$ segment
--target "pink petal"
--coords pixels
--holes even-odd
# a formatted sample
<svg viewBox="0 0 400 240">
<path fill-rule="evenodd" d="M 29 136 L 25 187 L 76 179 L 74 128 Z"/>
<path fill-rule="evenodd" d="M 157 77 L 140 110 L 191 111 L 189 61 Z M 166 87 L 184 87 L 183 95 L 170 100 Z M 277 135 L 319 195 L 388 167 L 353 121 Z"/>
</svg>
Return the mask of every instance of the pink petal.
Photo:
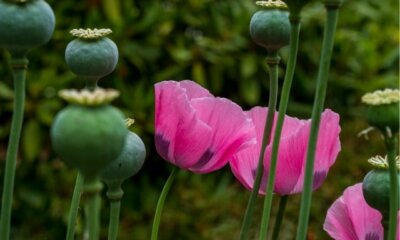
<svg viewBox="0 0 400 240">
<path fill-rule="evenodd" d="M 186 94 L 190 100 L 194 98 L 209 97 L 213 97 L 213 95 L 209 93 L 209 91 L 196 83 L 192 81 L 188 80 L 183 80 L 178 83 L 180 87 L 185 89 L 186 90 Z"/>
<path fill-rule="evenodd" d="M 232 158 L 230 162 L 230 165 L 233 173 L 240 182 L 249 190 L 253 188 L 254 183 L 256 175 L 258 160 L 261 148 L 261 144 L 265 126 L 265 122 L 268 109 L 261 107 L 255 107 L 245 113 L 251 120 L 253 124 L 256 137 L 256 144 L 250 146 L 236 153 Z M 265 191 L 265 186 L 267 178 L 267 171 L 264 171 L 261 184 L 259 193 L 264 195 Z M 276 114 L 274 121 L 276 121 Z"/>
<path fill-rule="evenodd" d="M 205 151 L 209 148 L 211 136 L 211 128 L 199 120 L 195 110 L 191 105 L 187 96 L 186 89 L 181 87 L 179 83 L 172 81 L 166 81 L 155 84 L 155 95 L 156 99 L 155 108 L 155 140 L 157 152 L 166 160 L 182 168 L 188 168 L 201 158 Z"/>
<path fill-rule="evenodd" d="M 198 173 L 207 173 L 222 168 L 234 154 L 242 148 L 250 144 L 254 143 L 253 126 L 250 121 L 245 115 L 239 106 L 227 99 L 221 98 L 199 98 L 195 99 L 192 99 L 191 104 L 196 109 L 199 119 L 208 125 L 212 130 L 212 135 L 209 148 L 200 160 L 193 166 L 189 169 Z"/>
<path fill-rule="evenodd" d="M 324 230 L 333 238 L 339 240 L 348 240 L 371 239 L 383 239 L 383 228 L 380 222 L 381 220 L 381 214 L 376 210 L 368 206 L 363 197 L 362 192 L 362 182 L 349 187 L 345 190 L 343 196 L 336 200 L 332 206 L 328 210 L 324 225 Z"/>
<path fill-rule="evenodd" d="M 282 132 L 278 156 L 277 171 L 274 189 L 276 193 L 282 195 L 293 194 L 302 191 L 304 172 L 304 165 L 305 161 L 311 121 L 307 121 L 285 116 Z M 340 130 L 339 123 L 339 115 L 327 109 L 322 115 L 321 126 L 320 138 L 317 144 L 317 150 L 315 166 L 314 183 L 315 188 L 319 186 L 325 178 L 330 166 L 333 164 L 340 149 L 339 134 Z M 235 154 L 230 163 L 233 173 L 244 186 L 250 190 L 253 186 L 260 149 L 267 111 L 267 108 L 254 107 L 247 114 L 252 120 L 255 127 L 257 140 L 257 144 L 249 147 Z M 265 190 L 265 185 L 270 167 L 270 160 L 272 144 L 266 147 L 264 158 L 264 171 L 260 193 L 263 194 Z M 275 122 L 277 117 L 276 113 Z"/>
<path fill-rule="evenodd" d="M 322 113 L 316 151 L 314 167 L 314 177 L 313 188 L 314 190 L 320 186 L 323 182 L 326 177 L 330 167 L 333 165 L 340 150 L 340 142 L 339 135 L 340 131 L 339 120 L 339 115 L 328 109 Z M 298 181 L 296 185 L 290 194 L 298 193 L 302 191 L 305 172 L 306 155 L 309 133 L 311 126 L 311 120 L 309 120 L 304 127 L 300 130 L 301 132 L 297 138 L 297 141 L 301 141 L 306 144 L 301 146 L 304 147 L 304 153 L 303 157 L 298 156 L 297 161 L 301 161 L 302 169 Z"/>
</svg>

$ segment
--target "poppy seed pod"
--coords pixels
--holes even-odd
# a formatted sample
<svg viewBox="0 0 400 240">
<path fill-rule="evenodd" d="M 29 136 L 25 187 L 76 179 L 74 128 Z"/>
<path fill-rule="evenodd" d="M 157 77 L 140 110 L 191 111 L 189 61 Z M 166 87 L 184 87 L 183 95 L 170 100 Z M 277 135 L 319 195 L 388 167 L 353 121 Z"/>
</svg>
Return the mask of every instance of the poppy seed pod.
<svg viewBox="0 0 400 240">
<path fill-rule="evenodd" d="M 250 34 L 253 41 L 257 44 L 267 49 L 268 52 L 276 52 L 281 48 L 288 45 L 290 40 L 290 28 L 289 15 L 288 11 L 284 9 L 281 5 L 275 5 L 269 6 L 268 4 L 267 9 L 260 10 L 255 13 L 252 17 L 250 23 Z"/>
<path fill-rule="evenodd" d="M 115 43 L 110 38 L 104 37 L 112 31 L 108 29 L 79 29 L 77 30 L 72 30 L 70 33 L 78 38 L 70 42 L 67 46 L 65 52 L 65 58 L 67 64 L 73 73 L 80 77 L 87 78 L 94 78 L 96 81 L 112 72 L 115 68 L 118 61 L 118 49 Z"/>
<path fill-rule="evenodd" d="M 368 105 L 366 112 L 366 118 L 368 122 L 371 126 L 375 127 L 384 132 L 389 128 L 391 132 L 395 133 L 399 131 L 400 113 L 400 91 L 397 89 L 387 89 L 383 90 L 378 90 L 374 92 L 365 94 L 362 98 L 362 102 Z"/>
<path fill-rule="evenodd" d="M 67 164 L 78 169 L 84 175 L 85 179 L 95 178 L 104 167 L 116 159 L 122 151 L 128 131 L 125 125 L 123 114 L 116 108 L 108 104 L 105 99 L 109 100 L 106 95 L 101 101 L 98 101 L 104 93 L 99 93 L 100 89 L 90 93 L 88 90 L 84 90 L 80 93 L 75 92 L 70 94 L 68 100 L 77 100 L 57 114 L 51 128 L 51 137 L 54 150 Z M 87 100 L 81 100 L 86 97 L 94 99 L 93 101 Z"/>
<path fill-rule="evenodd" d="M 25 1 L 0 1 L 0 46 L 8 50 L 13 54 L 24 54 L 32 48 L 45 44 L 51 38 L 55 25 L 55 16 L 50 6 L 44 0 L 27 0 Z"/>
<path fill-rule="evenodd" d="M 124 147 L 117 159 L 104 168 L 101 174 L 101 180 L 107 183 L 110 182 L 117 182 L 121 183 L 128 178 L 136 174 L 142 167 L 145 159 L 146 153 L 145 145 L 138 135 L 130 131 L 126 136 Z"/>
<path fill-rule="evenodd" d="M 382 213 L 388 213 L 390 205 L 390 175 L 388 167 L 387 157 L 384 158 L 379 156 L 369 158 L 369 162 L 377 168 L 369 172 L 364 178 L 362 186 L 364 198 L 368 205 L 373 208 L 378 210 Z M 400 169 L 400 161 L 397 156 L 396 162 L 397 168 Z M 397 173 L 399 184 L 400 182 L 400 172 Z"/>
</svg>

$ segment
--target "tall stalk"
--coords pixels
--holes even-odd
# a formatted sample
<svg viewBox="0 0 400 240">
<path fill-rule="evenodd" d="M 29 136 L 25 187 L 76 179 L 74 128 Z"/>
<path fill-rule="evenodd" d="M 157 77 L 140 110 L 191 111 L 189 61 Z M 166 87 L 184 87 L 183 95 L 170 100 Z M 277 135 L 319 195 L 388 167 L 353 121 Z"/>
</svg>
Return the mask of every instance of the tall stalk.
<svg viewBox="0 0 400 240">
<path fill-rule="evenodd" d="M 390 240 L 395 240 L 397 231 L 400 231 L 397 227 L 397 215 L 400 207 L 399 204 L 399 186 L 398 171 L 396 164 L 396 160 L 398 145 L 398 141 L 397 137 L 390 134 L 386 134 L 385 139 L 385 143 L 387 151 L 387 158 L 389 167 L 390 181 L 390 205 L 389 218 L 388 229 L 385 228 L 385 234 L 387 232 L 387 236 L 385 235 L 385 239 Z"/>
<path fill-rule="evenodd" d="M 159 198 L 158 201 L 157 205 L 151 233 L 151 240 L 157 240 L 158 238 L 158 233 L 161 216 L 165 201 L 167 195 L 175 179 L 177 172 L 179 169 L 176 167 L 174 167 L 163 188 Z"/>
<path fill-rule="evenodd" d="M 11 129 L 8 145 L 6 156 L 4 181 L 3 185 L 2 200 L 0 220 L 0 239 L 9 239 L 13 196 L 14 182 L 18 149 L 23 121 L 25 101 L 25 91 L 26 73 L 29 62 L 25 56 L 18 57 L 12 56 L 11 63 L 14 85 L 14 110 L 12 118 Z"/>
<path fill-rule="evenodd" d="M 82 174 L 78 172 L 76 179 L 75 185 L 71 202 L 68 220 L 67 233 L 66 240 L 73 240 L 74 238 L 75 228 L 78 212 L 81 195 L 84 182 Z"/>
<path fill-rule="evenodd" d="M 327 12 L 327 20 L 323 39 L 321 56 L 317 79 L 317 84 L 313 108 L 312 114 L 311 127 L 307 152 L 304 182 L 299 218 L 299 222 L 297 230 L 296 239 L 298 240 L 302 239 L 305 240 L 307 232 L 309 219 L 309 215 L 312 197 L 312 187 L 313 173 L 317 140 L 318 136 L 321 114 L 323 109 L 326 93 L 330 64 L 333 48 L 334 36 L 336 29 L 339 8 L 341 3 L 340 1 L 332 0 L 331 2 L 327 1 L 325 5 Z"/>
<path fill-rule="evenodd" d="M 273 194 L 273 190 L 275 181 L 276 169 L 279 146 L 282 129 L 285 115 L 289 99 L 291 87 L 295 69 L 297 57 L 299 39 L 300 27 L 300 18 L 299 14 L 295 13 L 290 13 L 290 20 L 291 27 L 290 40 L 291 38 L 290 47 L 289 58 L 281 94 L 278 114 L 278 118 L 276 124 L 272 146 L 271 159 L 270 167 L 264 203 L 261 227 L 260 230 L 260 235 L 259 239 L 266 239 L 268 232 L 268 228 L 270 217 Z"/>
<path fill-rule="evenodd" d="M 241 229 L 240 236 L 240 240 L 248 239 L 249 231 L 251 225 L 256 199 L 257 198 L 261 182 L 263 171 L 263 162 L 266 148 L 270 141 L 276 106 L 277 97 L 278 93 L 278 66 L 280 59 L 276 52 L 272 52 L 266 59 L 266 61 L 269 67 L 270 81 L 270 91 L 267 116 L 265 124 L 263 137 L 258 162 L 257 168 L 256 175 L 253 187 L 247 206 L 244 218 Z"/>
</svg>

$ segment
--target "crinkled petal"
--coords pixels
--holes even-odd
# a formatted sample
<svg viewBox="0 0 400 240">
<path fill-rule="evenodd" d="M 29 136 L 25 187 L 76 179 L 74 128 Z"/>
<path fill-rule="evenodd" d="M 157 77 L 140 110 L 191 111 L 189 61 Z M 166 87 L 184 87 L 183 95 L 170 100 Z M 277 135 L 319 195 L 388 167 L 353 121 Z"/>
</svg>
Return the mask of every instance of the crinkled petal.
<svg viewBox="0 0 400 240">
<path fill-rule="evenodd" d="M 178 82 L 179 86 L 185 89 L 186 91 L 186 95 L 187 95 L 189 100 L 193 99 L 194 98 L 209 97 L 213 97 L 213 96 L 209 91 L 198 84 L 190 80 L 185 80 Z"/>
<path fill-rule="evenodd" d="M 383 228 L 381 224 L 381 214 L 376 210 L 368 206 L 363 197 L 362 190 L 362 182 L 349 187 L 345 190 L 343 196 L 336 200 L 328 210 L 323 229 L 333 238 L 337 240 L 355 240 L 374 239 L 379 240 L 383 239 Z"/>
<path fill-rule="evenodd" d="M 192 107 L 188 98 L 186 89 L 181 87 L 178 82 L 170 81 L 166 81 L 155 84 L 155 141 L 157 152 L 166 160 L 179 167 L 187 169 L 197 162 L 201 157 L 209 148 L 211 136 L 211 128 L 200 120 L 196 114 L 196 110 Z M 195 92 L 194 87 L 190 91 Z"/>
<path fill-rule="evenodd" d="M 327 109 L 322 113 L 320 124 L 314 165 L 313 188 L 314 190 L 320 186 L 326 177 L 330 167 L 333 165 L 340 150 L 340 142 L 339 135 L 340 131 L 339 120 L 339 115 L 331 110 Z M 303 190 L 305 170 L 306 155 L 309 135 L 309 133 L 311 126 L 311 120 L 309 120 L 303 127 L 296 138 L 297 142 L 304 148 L 304 154 L 292 159 L 299 162 L 302 166 L 301 173 L 298 177 L 298 182 L 290 194 L 298 193 Z"/>
<path fill-rule="evenodd" d="M 200 120 L 207 124 L 212 130 L 212 135 L 209 148 L 198 162 L 189 169 L 197 173 L 206 173 L 217 170 L 223 167 L 234 154 L 242 148 L 250 144 L 254 144 L 255 140 L 253 126 L 242 110 L 238 105 L 227 99 L 221 98 L 199 98 L 190 100 L 192 105 L 196 111 Z"/>
</svg>

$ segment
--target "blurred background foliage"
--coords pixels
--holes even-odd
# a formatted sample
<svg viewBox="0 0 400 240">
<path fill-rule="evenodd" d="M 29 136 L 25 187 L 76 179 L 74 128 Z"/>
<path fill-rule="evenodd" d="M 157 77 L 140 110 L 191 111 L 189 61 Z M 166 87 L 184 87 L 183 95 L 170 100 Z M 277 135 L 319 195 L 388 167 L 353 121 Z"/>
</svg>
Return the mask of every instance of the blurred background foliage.
<svg viewBox="0 0 400 240">
<path fill-rule="evenodd" d="M 64 1 L 48 0 L 58 18 L 53 38 L 47 45 L 33 50 L 29 55 L 30 62 L 27 85 L 26 111 L 18 165 L 13 210 L 12 239 L 64 239 L 68 211 L 76 174 L 74 170 L 65 166 L 50 148 L 49 129 L 54 115 L 66 104 L 57 97 L 57 91 L 64 88 L 80 88 L 85 84 L 69 71 L 64 61 L 64 49 L 72 37 L 67 33 L 74 28 L 110 28 L 114 31 L 110 37 L 119 45 L 120 57 L 116 71 L 100 81 L 100 86 L 117 88 L 123 95 L 114 103 L 136 121 L 131 129 L 143 138 L 148 150 L 147 160 L 142 171 L 124 184 L 125 196 L 122 203 L 120 239 L 149 239 L 156 202 L 162 187 L 171 169 L 168 163 L 158 157 L 153 144 L 153 83 L 169 79 L 192 79 L 209 89 L 214 94 L 232 99 L 246 109 L 256 105 L 267 105 L 268 93 L 268 80 L 264 61 L 265 51 L 251 42 L 248 32 L 249 18 L 257 9 L 253 1 L 173 0 L 160 1 L 156 0 L 138 1 L 106 0 Z M 367 0 L 362 1 L 345 1 L 340 14 L 327 95 L 326 106 L 341 114 L 341 127 L 342 151 L 322 187 L 314 193 L 309 232 L 309 239 L 329 239 L 322 227 L 327 209 L 347 186 L 360 182 L 369 169 L 366 160 L 371 156 L 385 153 L 378 133 L 370 133 L 369 141 L 356 135 L 368 126 L 362 116 L 363 110 L 360 98 L 365 92 L 388 87 L 399 87 L 399 17 L 397 0 L 377 1 Z M 167 199 L 160 230 L 160 239 L 235 239 L 238 235 L 242 218 L 249 194 L 232 176 L 228 166 L 221 170 L 207 175 L 198 175 L 181 171 Z M 305 6 L 302 16 L 302 28 L 299 55 L 288 113 L 296 117 L 309 118 L 312 105 L 325 16 L 323 5 L 318 1 Z M 9 56 L 4 50 L 0 50 L 0 176 L 3 180 L 4 162 L 12 112 L 12 76 L 8 66 Z M 294 239 L 300 195 L 290 198 L 281 239 Z M 104 238 L 108 221 L 108 202 L 103 201 L 102 221 Z M 287 58 L 287 49 L 283 49 L 280 75 L 282 80 Z M 82 235 L 83 221 L 82 211 L 77 230 Z M 254 224 L 253 235 L 258 231 L 258 224 Z M 257 208 L 263 206 L 261 197 Z"/>
</svg>

